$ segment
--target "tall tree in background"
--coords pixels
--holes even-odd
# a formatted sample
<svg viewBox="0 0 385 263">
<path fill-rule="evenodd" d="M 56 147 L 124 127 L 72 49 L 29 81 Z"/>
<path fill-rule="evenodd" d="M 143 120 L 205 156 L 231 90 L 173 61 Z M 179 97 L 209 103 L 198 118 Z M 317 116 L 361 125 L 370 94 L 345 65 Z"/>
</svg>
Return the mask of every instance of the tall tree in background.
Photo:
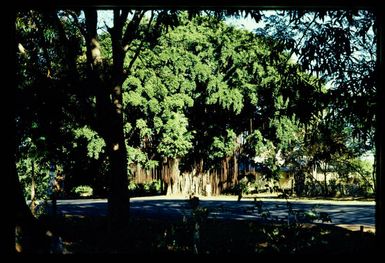
<svg viewBox="0 0 385 263">
<path fill-rule="evenodd" d="M 270 33 L 287 44 L 290 49 L 296 54 L 304 68 L 313 71 L 320 77 L 332 82 L 332 87 L 330 91 L 330 113 L 325 119 L 329 125 L 334 122 L 342 122 L 351 128 L 351 137 L 357 139 L 360 145 L 357 149 L 372 149 L 376 141 L 375 161 L 374 165 L 377 179 L 376 200 L 377 215 L 376 220 L 376 235 L 380 245 L 384 240 L 384 228 L 381 223 L 384 217 L 383 185 L 384 165 L 383 151 L 384 147 L 383 132 L 383 124 L 384 117 L 382 103 L 384 99 L 383 78 L 381 74 L 384 68 L 383 55 L 383 47 L 377 45 L 383 45 L 384 37 L 384 30 L 383 13 L 377 5 L 376 9 L 366 10 L 351 9 L 347 10 L 289 11 L 282 12 L 277 16 L 272 16 L 270 20 Z M 290 36 L 284 32 L 291 32 Z"/>
<path fill-rule="evenodd" d="M 186 19 L 186 14 L 180 14 L 181 25 L 164 34 L 154 48 L 142 52 L 132 74 L 127 81 L 127 95 L 125 99 L 129 116 L 127 122 L 130 138 L 138 138 L 136 151 L 143 151 L 156 160 L 167 157 L 162 140 L 166 138 L 174 138 L 168 146 L 178 150 L 177 144 L 181 147 L 179 155 L 184 170 L 200 177 L 211 170 L 220 170 L 220 179 L 214 183 L 214 188 L 221 188 L 214 193 L 220 193 L 223 187 L 233 186 L 238 179 L 237 170 L 241 136 L 246 142 L 242 154 L 250 159 L 270 151 L 270 162 L 265 166 L 274 171 L 276 153 L 274 144 L 282 149 L 289 146 L 293 132 L 288 132 L 289 127 L 298 125 L 298 122 L 306 123 L 322 110 L 322 83 L 301 71 L 296 64 L 289 61 L 287 55 L 278 51 L 279 43 L 257 36 L 253 33 L 230 26 L 214 16 L 197 17 L 191 20 Z M 182 137 L 174 136 L 174 132 L 166 127 L 175 111 L 187 117 L 189 133 Z M 153 154 L 154 149 L 158 149 L 158 156 Z M 190 151 L 184 146 L 193 145 Z M 175 131 L 179 126 L 173 122 Z"/>
</svg>

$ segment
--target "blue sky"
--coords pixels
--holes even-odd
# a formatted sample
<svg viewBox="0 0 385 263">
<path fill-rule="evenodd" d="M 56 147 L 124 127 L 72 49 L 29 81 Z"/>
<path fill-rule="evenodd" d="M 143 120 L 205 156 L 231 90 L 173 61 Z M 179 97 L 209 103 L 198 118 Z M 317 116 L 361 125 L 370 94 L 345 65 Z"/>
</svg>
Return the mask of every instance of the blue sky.
<svg viewBox="0 0 385 263">
<path fill-rule="evenodd" d="M 247 30 L 251 31 L 258 27 L 262 25 L 261 23 L 257 24 L 254 19 L 253 19 L 249 16 L 245 18 L 230 18 L 226 20 L 226 22 L 227 24 L 237 26 L 241 28 L 247 29 Z"/>
<path fill-rule="evenodd" d="M 237 26 L 241 28 L 244 28 L 251 31 L 257 27 L 262 25 L 261 23 L 257 24 L 254 19 L 253 19 L 249 16 L 245 18 L 230 18 L 226 20 L 226 23 L 231 24 Z M 100 29 L 104 28 L 105 23 L 106 25 L 111 27 L 113 25 L 112 16 L 112 10 L 100 10 L 98 11 L 99 17 L 98 26 Z"/>
</svg>

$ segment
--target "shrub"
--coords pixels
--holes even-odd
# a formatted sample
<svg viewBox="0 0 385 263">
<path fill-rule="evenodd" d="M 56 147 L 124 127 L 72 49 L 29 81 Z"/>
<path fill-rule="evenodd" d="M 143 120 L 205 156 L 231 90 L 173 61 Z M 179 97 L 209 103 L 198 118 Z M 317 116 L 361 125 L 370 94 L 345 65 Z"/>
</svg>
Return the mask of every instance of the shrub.
<svg viewBox="0 0 385 263">
<path fill-rule="evenodd" d="M 74 187 L 71 192 L 77 196 L 80 197 L 89 197 L 93 195 L 93 191 L 92 187 L 85 185 L 79 185 L 81 186 Z"/>
<path fill-rule="evenodd" d="M 132 181 L 129 184 L 128 189 L 131 197 L 138 196 L 148 196 L 161 194 L 161 184 L 160 180 L 154 180 L 154 181 L 142 183 L 136 183 Z"/>
</svg>

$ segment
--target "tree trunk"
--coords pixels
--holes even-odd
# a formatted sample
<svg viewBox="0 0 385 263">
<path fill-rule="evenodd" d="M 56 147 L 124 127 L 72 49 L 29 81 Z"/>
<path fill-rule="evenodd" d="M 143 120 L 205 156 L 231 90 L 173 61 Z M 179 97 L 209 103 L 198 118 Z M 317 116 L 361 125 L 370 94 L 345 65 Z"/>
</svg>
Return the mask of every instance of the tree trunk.
<svg viewBox="0 0 385 263">
<path fill-rule="evenodd" d="M 120 52 L 118 57 L 120 58 L 116 61 L 114 59 L 114 72 L 116 72 L 113 82 L 114 84 L 112 94 L 113 109 L 111 113 L 111 121 L 109 129 L 108 133 L 107 147 L 109 147 L 109 153 L 111 169 L 110 182 L 110 190 L 108 203 L 111 222 L 111 224 L 119 224 L 118 222 L 124 223 L 127 220 L 129 211 L 128 175 L 127 168 L 127 153 L 124 135 L 122 108 L 122 99 L 123 65 L 124 53 Z"/>
<path fill-rule="evenodd" d="M 376 187 L 377 187 L 376 178 L 377 164 L 377 160 L 376 156 L 375 156 L 373 164 L 372 179 L 373 183 L 371 184 L 374 192 L 375 193 L 377 192 Z"/>
<path fill-rule="evenodd" d="M 12 183 L 15 188 L 15 193 L 13 207 L 15 213 L 13 218 L 15 220 L 12 225 L 10 238 L 13 243 L 12 253 L 15 251 L 21 253 L 36 253 L 41 254 L 50 252 L 51 240 L 46 234 L 47 230 L 33 215 L 30 209 L 26 203 L 23 194 L 19 179 L 16 171 L 16 167 L 12 167 Z"/>
<path fill-rule="evenodd" d="M 120 142 L 112 143 L 109 144 L 110 150 L 110 166 L 109 187 L 108 202 L 109 222 L 109 226 L 111 230 L 116 229 L 118 230 L 120 226 L 126 223 L 129 215 L 129 202 L 128 183 L 127 172 L 126 149 L 124 143 L 121 139 Z"/>
<path fill-rule="evenodd" d="M 169 176 L 168 184 L 167 195 L 171 195 L 180 193 L 179 184 L 179 177 L 180 173 L 179 168 L 179 159 L 177 158 L 168 158 Z"/>
<path fill-rule="evenodd" d="M 297 170 L 294 175 L 295 186 L 295 192 L 297 196 L 302 196 L 305 184 L 305 175 L 303 171 L 301 170 Z"/>
<path fill-rule="evenodd" d="M 123 50 L 122 43 L 114 37 L 112 37 L 113 43 L 112 47 L 113 49 L 113 73 L 114 71 L 113 82 L 112 97 L 113 109 L 111 114 L 112 119 L 110 137 L 110 162 L 111 166 L 110 189 L 111 189 L 109 202 L 109 210 L 111 217 L 111 223 L 116 223 L 119 221 L 123 223 L 128 218 L 129 208 L 128 178 L 127 167 L 127 151 L 124 136 L 122 104 L 122 85 L 124 81 L 123 70 L 123 66 L 125 54 Z"/>
<path fill-rule="evenodd" d="M 120 227 L 127 222 L 129 211 L 129 201 L 126 147 L 124 138 L 122 104 L 122 85 L 124 81 L 124 74 L 123 65 L 125 54 L 122 45 L 122 34 L 123 20 L 117 19 L 114 15 L 114 26 L 111 30 L 112 51 L 113 55 L 112 76 L 108 76 L 104 67 L 107 66 L 102 60 L 100 46 L 98 42 L 96 29 L 97 23 L 97 14 L 96 10 L 85 10 L 87 33 L 87 56 L 89 67 L 89 74 L 90 82 L 94 87 L 96 91 L 99 126 L 104 139 L 105 139 L 110 166 L 108 202 L 109 222 L 109 230 L 119 230 Z"/>
<path fill-rule="evenodd" d="M 323 171 L 324 175 L 324 197 L 327 197 L 328 196 L 328 192 L 327 179 L 327 163 L 324 163 L 324 167 Z"/>
<path fill-rule="evenodd" d="M 328 192 L 327 179 L 327 174 L 328 173 L 324 172 L 324 196 L 327 197 L 328 196 Z"/>
<path fill-rule="evenodd" d="M 51 207 L 51 211 L 54 216 L 57 214 L 57 210 L 56 193 L 56 174 L 55 169 L 56 171 L 56 166 L 52 160 L 50 163 L 49 179 L 50 177 L 50 189 Z"/>
<path fill-rule="evenodd" d="M 233 171 L 232 182 L 232 186 L 235 186 L 237 184 L 238 180 L 238 169 L 239 169 L 238 165 L 238 161 L 236 153 L 234 153 L 233 158 Z"/>
<path fill-rule="evenodd" d="M 219 194 L 225 189 L 227 188 L 228 182 L 228 157 L 224 157 L 224 159 L 222 161 L 222 172 L 221 176 L 222 188 L 220 190 Z"/>
<path fill-rule="evenodd" d="M 32 159 L 31 164 L 32 169 L 31 172 L 31 201 L 30 208 L 33 214 L 35 214 L 36 203 L 35 192 L 36 187 L 35 184 L 35 175 L 34 162 Z"/>
<path fill-rule="evenodd" d="M 317 163 L 314 163 L 313 165 L 312 174 L 313 178 L 317 178 Z"/>
</svg>

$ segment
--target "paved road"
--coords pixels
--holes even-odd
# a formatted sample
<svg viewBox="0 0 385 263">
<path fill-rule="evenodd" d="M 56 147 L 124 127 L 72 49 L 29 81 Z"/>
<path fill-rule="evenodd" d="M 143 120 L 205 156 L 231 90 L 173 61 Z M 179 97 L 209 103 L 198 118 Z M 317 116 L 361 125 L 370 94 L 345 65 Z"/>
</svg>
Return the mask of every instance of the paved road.
<svg viewBox="0 0 385 263">
<path fill-rule="evenodd" d="M 351 201 L 308 200 L 290 200 L 294 210 L 298 211 L 300 210 L 305 211 L 314 208 L 319 212 L 325 212 L 329 214 L 332 221 L 327 224 L 333 224 L 349 228 L 355 230 L 360 226 L 364 226 L 366 230 L 374 231 L 375 221 L 375 202 Z M 191 216 L 191 209 L 189 204 L 185 198 L 158 196 L 154 197 L 149 197 L 131 198 L 130 214 L 137 217 L 155 218 L 171 220 L 181 220 L 184 216 L 187 217 Z M 248 199 L 243 199 L 238 203 L 235 197 L 215 197 L 211 198 L 205 197 L 200 197 L 200 206 L 208 208 L 209 214 L 209 218 L 214 218 L 226 220 L 261 220 L 261 214 L 257 212 L 254 200 Z M 81 215 L 103 216 L 107 216 L 107 203 L 106 199 L 80 199 L 76 200 L 58 200 L 57 203 L 59 213 L 83 216 Z M 270 212 L 271 218 L 277 218 L 287 222 L 288 218 L 288 208 L 285 200 L 264 198 L 265 199 L 258 199 L 262 201 L 262 210 Z M 293 220 L 293 216 L 289 216 L 289 220 Z"/>
</svg>

